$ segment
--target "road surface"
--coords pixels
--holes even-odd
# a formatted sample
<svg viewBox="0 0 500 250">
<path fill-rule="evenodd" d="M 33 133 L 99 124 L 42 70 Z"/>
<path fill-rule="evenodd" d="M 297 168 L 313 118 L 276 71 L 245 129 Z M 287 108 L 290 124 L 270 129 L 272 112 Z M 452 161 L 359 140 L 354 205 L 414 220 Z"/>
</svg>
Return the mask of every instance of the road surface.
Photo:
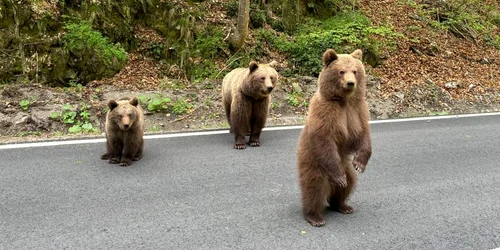
<svg viewBox="0 0 500 250">
<path fill-rule="evenodd" d="M 356 212 L 350 216 L 328 211 L 325 227 L 313 228 L 302 218 L 295 155 L 300 128 L 268 130 L 262 134 L 262 147 L 232 150 L 233 136 L 226 131 L 203 133 L 149 136 L 145 143 L 145 157 L 128 168 L 109 164 L 98 158 L 105 148 L 103 140 L 53 142 L 49 143 L 0 145 L 0 249 L 322 249 L 491 249 L 500 247 L 500 114 L 457 118 L 378 121 L 371 124 L 372 130 L 373 155 L 364 174 L 360 175 L 358 186 L 350 201 Z"/>
</svg>

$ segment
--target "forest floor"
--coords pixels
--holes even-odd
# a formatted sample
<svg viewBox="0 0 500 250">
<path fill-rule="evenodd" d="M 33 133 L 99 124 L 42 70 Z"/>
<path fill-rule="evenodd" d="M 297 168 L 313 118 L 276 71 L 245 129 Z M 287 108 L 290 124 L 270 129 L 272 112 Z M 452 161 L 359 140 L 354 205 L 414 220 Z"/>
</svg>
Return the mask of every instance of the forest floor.
<svg viewBox="0 0 500 250">
<path fill-rule="evenodd" d="M 405 36 L 398 39 L 395 51 L 382 55 L 382 64 L 374 68 L 367 66 L 368 83 L 367 100 L 373 120 L 408 117 L 500 111 L 500 51 L 472 38 L 459 38 L 452 33 L 431 31 L 418 18 L 414 8 L 395 0 L 368 1 L 361 0 L 362 11 L 376 24 L 389 25 Z M 159 97 L 171 97 L 171 101 L 184 100 L 188 103 L 185 113 L 177 115 L 169 111 L 158 112 L 146 110 L 146 133 L 172 132 L 227 128 L 220 95 L 220 81 L 208 80 L 197 83 L 181 82 L 159 76 L 160 64 L 137 51 L 129 53 L 129 59 L 125 68 L 112 78 L 93 82 L 84 87 L 52 88 L 37 84 L 11 85 L 0 86 L 0 144 L 25 141 L 102 136 L 107 101 L 125 96 L 136 96 L 148 99 Z M 272 94 L 272 104 L 267 126 L 303 124 L 307 111 L 307 102 L 316 89 L 316 78 L 304 76 L 292 78 L 280 77 L 278 86 Z M 68 133 L 68 128 L 77 122 L 93 124 L 93 129 L 86 133 Z M 137 27 L 137 35 L 141 40 L 150 42 L 160 38 L 153 32 Z M 73 123 L 61 115 L 70 111 L 78 111 Z M 278 73 L 286 66 L 286 59 L 279 58 Z M 61 114 L 56 118 L 48 118 L 55 113 Z M 78 117 L 82 112 L 90 115 Z M 302 93 L 297 97 L 294 93 Z"/>
</svg>

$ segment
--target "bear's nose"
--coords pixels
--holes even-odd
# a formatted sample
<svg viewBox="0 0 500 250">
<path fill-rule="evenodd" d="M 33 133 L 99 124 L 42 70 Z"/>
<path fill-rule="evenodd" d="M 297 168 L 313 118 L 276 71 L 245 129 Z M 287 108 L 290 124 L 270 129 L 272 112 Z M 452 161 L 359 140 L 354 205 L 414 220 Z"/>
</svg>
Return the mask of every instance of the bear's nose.
<svg viewBox="0 0 500 250">
<path fill-rule="evenodd" d="M 347 84 L 347 85 L 349 88 L 353 88 L 355 85 L 356 84 L 352 81 L 348 81 Z"/>
<path fill-rule="evenodd" d="M 267 88 L 270 93 L 273 89 L 273 86 L 268 86 Z"/>
<path fill-rule="evenodd" d="M 126 123 L 124 126 L 125 129 L 128 129 L 129 127 L 128 123 L 127 125 Z"/>
</svg>

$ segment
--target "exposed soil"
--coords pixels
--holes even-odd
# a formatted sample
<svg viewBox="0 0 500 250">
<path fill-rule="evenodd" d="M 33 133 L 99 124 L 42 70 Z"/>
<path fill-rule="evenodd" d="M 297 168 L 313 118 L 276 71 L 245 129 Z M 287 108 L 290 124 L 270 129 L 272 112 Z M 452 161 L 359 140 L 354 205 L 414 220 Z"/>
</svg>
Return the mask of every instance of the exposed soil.
<svg viewBox="0 0 500 250">
<path fill-rule="evenodd" d="M 418 19 L 414 9 L 396 0 L 373 1 L 365 0 L 360 2 L 364 12 L 376 24 L 389 25 L 406 36 L 398 40 L 396 50 L 383 56 L 382 64 L 374 69 L 367 66 L 368 82 L 367 100 L 373 119 L 383 119 L 420 116 L 500 111 L 500 51 L 484 44 L 478 40 L 459 38 L 446 32 L 432 32 Z M 128 63 L 124 69 L 112 78 L 93 82 L 82 88 L 51 88 L 37 84 L 3 86 L 0 90 L 0 143 L 102 135 L 107 100 L 127 96 L 152 96 L 157 95 L 168 96 L 174 100 L 182 98 L 193 105 L 187 114 L 176 115 L 171 112 L 146 112 L 146 129 L 147 133 L 227 128 L 224 111 L 221 104 L 220 89 L 220 81 L 209 80 L 199 83 L 191 83 L 184 81 L 182 86 L 174 86 L 179 83 L 168 78 L 181 73 L 174 67 L 167 69 L 156 61 L 144 56 L 139 47 L 138 51 L 130 53 Z M 309 99 L 316 89 L 316 78 L 306 76 L 295 78 L 281 77 L 277 88 L 272 95 L 272 109 L 266 126 L 302 124 L 307 114 L 307 108 L 302 102 Z M 49 118 L 52 113 L 61 111 L 61 106 L 70 103 L 73 109 L 77 109 L 86 104 L 90 113 L 89 121 L 97 128 L 97 132 L 73 134 L 66 131 L 72 125 L 64 124 L 59 120 Z M 162 40 L 160 36 L 142 27 L 137 27 L 136 32 L 144 43 Z M 301 93 L 297 106 L 293 106 L 287 99 L 287 94 L 294 91 Z M 280 66 L 277 71 L 281 73 L 286 64 L 285 59 L 277 56 Z M 24 99 L 30 102 L 25 111 L 19 104 Z M 158 74 L 167 71 L 167 77 Z"/>
</svg>

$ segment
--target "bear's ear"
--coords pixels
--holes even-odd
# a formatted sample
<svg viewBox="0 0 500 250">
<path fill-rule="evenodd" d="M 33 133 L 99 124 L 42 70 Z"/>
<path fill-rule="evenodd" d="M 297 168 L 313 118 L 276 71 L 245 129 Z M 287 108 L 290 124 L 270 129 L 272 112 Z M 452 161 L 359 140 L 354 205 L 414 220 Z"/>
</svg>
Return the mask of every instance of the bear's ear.
<svg viewBox="0 0 500 250">
<path fill-rule="evenodd" d="M 249 67 L 250 73 L 251 73 L 257 69 L 259 67 L 257 63 L 253 61 L 251 63 L 250 61 Z"/>
<path fill-rule="evenodd" d="M 110 110 L 112 110 L 118 106 L 118 104 L 115 100 L 111 100 L 108 102 L 108 106 Z"/>
<path fill-rule="evenodd" d="M 138 105 L 138 99 L 135 97 L 133 97 L 129 102 L 131 105 L 136 106 Z"/>
<path fill-rule="evenodd" d="M 335 61 L 338 57 L 336 53 L 333 49 L 328 49 L 324 52 L 323 57 L 323 63 L 325 67 L 329 65 L 331 62 Z"/>
<path fill-rule="evenodd" d="M 359 60 L 361 60 L 363 55 L 363 54 L 362 50 L 358 49 L 355 50 L 355 51 L 351 53 L 351 56 Z"/>
<path fill-rule="evenodd" d="M 278 62 L 274 60 L 273 61 L 269 63 L 269 66 L 273 68 L 276 68 L 278 66 Z"/>
</svg>

